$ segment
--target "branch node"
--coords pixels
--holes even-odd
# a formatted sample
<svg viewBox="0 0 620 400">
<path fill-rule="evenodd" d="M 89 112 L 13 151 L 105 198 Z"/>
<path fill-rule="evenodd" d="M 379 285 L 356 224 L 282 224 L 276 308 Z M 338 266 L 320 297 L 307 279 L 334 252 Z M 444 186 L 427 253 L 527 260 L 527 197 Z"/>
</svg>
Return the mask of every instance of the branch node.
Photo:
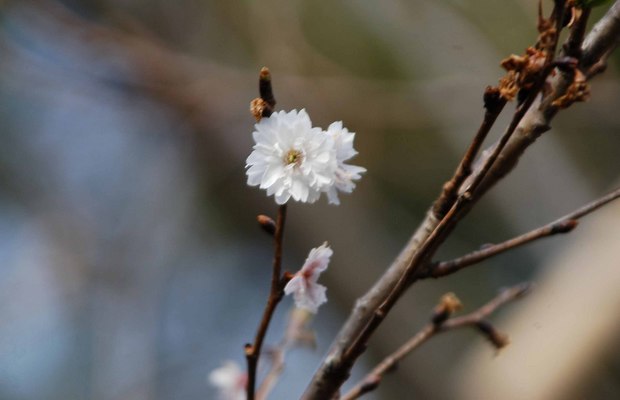
<svg viewBox="0 0 620 400">
<path fill-rule="evenodd" d="M 483 95 L 484 107 L 487 111 L 494 114 L 499 113 L 504 106 L 505 102 L 503 101 L 500 93 L 500 89 L 497 87 L 487 86 L 485 90 Z"/>
<path fill-rule="evenodd" d="M 569 219 L 571 220 L 562 221 L 555 224 L 551 227 L 551 234 L 558 234 L 571 232 L 578 224 L 578 221 L 574 219 Z"/>
</svg>

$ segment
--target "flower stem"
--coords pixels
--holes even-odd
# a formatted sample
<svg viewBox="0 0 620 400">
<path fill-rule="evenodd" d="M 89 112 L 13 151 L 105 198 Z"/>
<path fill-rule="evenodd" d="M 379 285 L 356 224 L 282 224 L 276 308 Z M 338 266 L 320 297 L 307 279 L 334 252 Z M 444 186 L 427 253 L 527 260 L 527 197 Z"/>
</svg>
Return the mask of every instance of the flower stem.
<svg viewBox="0 0 620 400">
<path fill-rule="evenodd" d="M 282 299 L 284 292 L 283 290 L 285 283 L 281 276 L 281 265 L 283 242 L 283 236 L 287 210 L 286 204 L 279 206 L 274 236 L 274 255 L 272 272 L 271 287 L 268 299 L 253 344 L 245 344 L 245 352 L 248 369 L 247 400 L 255 400 L 255 395 L 257 367 L 263 342 L 267 332 L 268 327 L 278 303 Z"/>
</svg>

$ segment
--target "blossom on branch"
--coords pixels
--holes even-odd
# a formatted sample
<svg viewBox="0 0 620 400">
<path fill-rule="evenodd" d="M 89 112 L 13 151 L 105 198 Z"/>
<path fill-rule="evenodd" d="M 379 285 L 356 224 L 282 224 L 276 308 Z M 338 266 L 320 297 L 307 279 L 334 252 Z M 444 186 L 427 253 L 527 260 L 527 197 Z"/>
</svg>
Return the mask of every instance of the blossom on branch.
<svg viewBox="0 0 620 400">
<path fill-rule="evenodd" d="M 210 384 L 218 389 L 218 400 L 245 400 L 246 398 L 247 374 L 241 370 L 237 363 L 230 361 L 226 361 L 223 366 L 212 371 L 208 377 Z"/>
<path fill-rule="evenodd" d="M 355 186 L 353 180 L 359 179 L 365 168 L 344 164 L 357 153 L 353 147 L 354 134 L 342 127 L 342 122 L 336 122 L 330 125 L 327 132 L 312 126 L 308 113 L 303 109 L 288 112 L 280 111 L 260 120 L 256 125 L 253 134 L 255 145 L 252 152 L 246 161 L 248 185 L 257 186 L 267 191 L 268 196 L 274 195 L 277 204 L 286 204 L 291 197 L 296 201 L 314 203 L 324 191 L 330 203 L 340 204 L 336 191 L 351 192 Z"/>
<path fill-rule="evenodd" d="M 247 159 L 247 165 L 248 185 L 267 189 L 267 194 L 275 196 L 276 203 L 285 204 L 291 197 L 297 201 L 312 203 L 318 199 L 321 193 L 335 183 L 335 172 L 337 167 L 336 152 L 332 139 L 319 128 L 313 128 L 308 115 L 304 109 L 287 112 L 281 111 L 273 114 L 257 123 L 253 135 L 255 142 L 254 150 Z"/>
<path fill-rule="evenodd" d="M 327 301 L 326 294 L 326 287 L 317 283 L 320 274 L 327 269 L 333 251 L 325 244 L 311 250 L 303 266 L 285 286 L 284 291 L 286 295 L 293 294 L 296 307 L 308 310 L 313 313 L 317 312 L 319 306 Z"/>
</svg>

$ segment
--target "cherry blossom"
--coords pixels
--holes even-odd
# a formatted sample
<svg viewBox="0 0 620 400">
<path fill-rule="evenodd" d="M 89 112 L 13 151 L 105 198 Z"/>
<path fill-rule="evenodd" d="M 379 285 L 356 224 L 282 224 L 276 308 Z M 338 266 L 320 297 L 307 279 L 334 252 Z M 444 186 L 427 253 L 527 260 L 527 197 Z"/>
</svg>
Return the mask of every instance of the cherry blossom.
<svg viewBox="0 0 620 400">
<path fill-rule="evenodd" d="M 303 266 L 286 285 L 284 289 L 286 295 L 293 294 L 294 300 L 297 307 L 316 313 L 319 306 L 327 301 L 326 292 L 326 287 L 317 283 L 317 281 L 321 273 L 326 270 L 333 252 L 325 242 L 324 244 L 311 250 Z"/>
</svg>

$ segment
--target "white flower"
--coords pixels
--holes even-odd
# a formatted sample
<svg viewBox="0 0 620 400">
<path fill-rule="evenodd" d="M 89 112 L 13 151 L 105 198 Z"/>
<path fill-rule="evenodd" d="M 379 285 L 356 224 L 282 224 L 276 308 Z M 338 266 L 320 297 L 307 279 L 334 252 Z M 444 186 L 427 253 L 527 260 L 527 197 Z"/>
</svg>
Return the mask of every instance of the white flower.
<svg viewBox="0 0 620 400">
<path fill-rule="evenodd" d="M 317 283 L 320 274 L 327 269 L 328 264 L 333 252 L 325 243 L 319 247 L 311 250 L 303 266 L 285 286 L 284 291 L 286 295 L 293 294 L 295 303 L 298 308 L 302 308 L 314 313 L 316 313 L 320 305 L 327 301 L 326 294 L 326 287 Z"/>
<path fill-rule="evenodd" d="M 356 134 L 349 131 L 342 126 L 342 122 L 338 121 L 331 124 L 326 132 L 333 140 L 336 149 L 337 167 L 335 174 L 335 182 L 326 190 L 329 203 L 338 205 L 340 203 L 337 192 L 338 190 L 343 192 L 350 193 L 356 186 L 353 180 L 358 180 L 362 177 L 359 175 L 367 170 L 361 167 L 343 163 L 359 153 L 353 147 L 353 141 Z"/>
<path fill-rule="evenodd" d="M 218 389 L 218 400 L 245 400 L 246 396 L 247 374 L 243 372 L 235 362 L 231 361 L 226 361 L 223 366 L 212 371 L 209 375 L 209 382 Z"/>
<path fill-rule="evenodd" d="M 319 128 L 313 128 L 308 114 L 303 109 L 298 112 L 294 110 L 289 112 L 281 111 L 273 114 L 268 118 L 264 118 L 256 124 L 253 136 L 255 143 L 254 150 L 247 159 L 246 164 L 249 185 L 266 189 L 268 195 L 274 195 L 277 204 L 285 204 L 291 197 L 297 201 L 312 203 L 317 200 L 322 192 L 327 190 L 335 183 L 337 166 L 336 151 L 331 135 L 327 135 Z"/>
</svg>

